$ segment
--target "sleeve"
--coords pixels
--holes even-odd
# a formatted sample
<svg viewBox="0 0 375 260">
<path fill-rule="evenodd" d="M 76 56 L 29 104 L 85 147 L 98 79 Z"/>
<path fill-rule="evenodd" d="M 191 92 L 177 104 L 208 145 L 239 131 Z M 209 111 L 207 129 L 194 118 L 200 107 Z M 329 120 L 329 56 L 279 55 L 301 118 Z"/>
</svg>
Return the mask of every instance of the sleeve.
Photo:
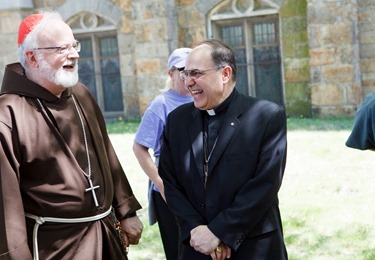
<svg viewBox="0 0 375 260">
<path fill-rule="evenodd" d="M 89 121 L 90 129 L 93 133 L 93 135 L 97 136 L 98 142 L 104 142 L 104 150 L 97 151 L 104 159 L 103 163 L 108 163 L 110 174 L 111 174 L 114 192 L 114 197 L 112 203 L 115 210 L 116 216 L 119 220 L 121 220 L 134 214 L 137 210 L 141 209 L 141 206 L 134 194 L 116 153 L 108 135 L 104 118 L 102 113 L 94 98 L 88 90 L 87 88 L 82 85 L 82 88 L 75 89 L 76 96 L 83 108 L 85 114 Z M 96 124 L 99 129 L 97 130 Z"/>
<path fill-rule="evenodd" d="M 32 255 L 27 242 L 27 236 L 24 212 L 19 182 L 19 159 L 16 152 L 14 143 L 17 139 L 9 124 L 0 121 L 0 242 L 0 259 L 32 259 Z"/>
<path fill-rule="evenodd" d="M 150 106 L 146 111 L 141 121 L 134 139 L 135 142 L 153 150 L 156 152 L 155 156 L 158 156 L 160 152 L 160 148 L 162 141 L 162 135 L 165 125 L 165 120 L 156 114 Z"/>
<path fill-rule="evenodd" d="M 190 231 L 197 226 L 206 224 L 206 221 L 190 202 L 184 190 L 184 181 L 178 178 L 176 168 L 173 161 L 173 155 L 171 150 L 175 151 L 170 143 L 171 136 L 176 132 L 182 132 L 180 128 L 182 126 L 176 126 L 180 120 L 174 120 L 177 118 L 168 116 L 166 127 L 163 134 L 163 143 L 160 155 L 160 158 L 158 170 L 159 174 L 163 181 L 165 188 L 165 193 L 168 205 L 172 212 L 176 215 L 181 231 L 181 235 L 182 241 L 186 243 L 186 241 L 190 236 Z M 192 180 L 193 183 L 199 183 L 199 180 Z M 171 122 L 175 122 L 174 126 Z"/>
<path fill-rule="evenodd" d="M 375 131 L 375 93 L 370 93 L 372 94 L 367 95 L 365 99 L 356 113 L 354 121 L 354 125 L 352 131 L 349 136 L 345 144 L 348 147 L 361 150 L 371 149 L 375 149 L 375 135 L 374 137 Z"/>
<path fill-rule="evenodd" d="M 286 132 L 286 116 L 284 110 L 280 109 L 274 109 L 266 113 L 260 113 L 259 116 L 263 118 L 267 118 L 265 127 L 263 131 L 259 130 L 259 136 L 261 140 L 258 152 L 257 163 L 254 176 L 248 179 L 241 187 L 236 194 L 231 204 L 217 215 L 208 225 L 208 228 L 218 237 L 232 248 L 236 250 L 241 244 L 245 237 L 253 237 L 274 230 L 279 227 L 278 197 L 278 193 L 282 183 L 286 162 L 287 147 Z M 247 161 L 238 161 L 245 167 Z"/>
</svg>

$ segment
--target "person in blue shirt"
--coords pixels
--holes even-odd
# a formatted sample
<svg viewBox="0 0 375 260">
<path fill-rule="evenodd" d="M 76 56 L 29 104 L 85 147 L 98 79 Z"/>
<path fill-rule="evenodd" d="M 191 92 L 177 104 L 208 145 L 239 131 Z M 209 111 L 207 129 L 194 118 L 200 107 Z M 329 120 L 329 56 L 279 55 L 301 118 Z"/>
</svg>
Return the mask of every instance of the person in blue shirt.
<svg viewBox="0 0 375 260">
<path fill-rule="evenodd" d="M 191 49 L 189 48 L 178 48 L 173 51 L 168 60 L 168 77 L 166 83 L 167 89 L 150 102 L 144 114 L 134 139 L 133 150 L 136 157 L 141 167 L 150 179 L 149 200 L 149 221 L 150 225 L 158 223 L 165 254 L 167 259 L 174 260 L 178 259 L 179 250 L 179 229 L 175 217 L 170 211 L 165 201 L 164 188 L 163 182 L 158 173 L 158 160 L 162 143 L 162 135 L 168 114 L 180 105 L 193 101 L 189 91 L 185 88 L 180 76 L 180 71 L 184 70 L 186 58 Z M 155 161 L 148 151 L 152 148 Z"/>
</svg>

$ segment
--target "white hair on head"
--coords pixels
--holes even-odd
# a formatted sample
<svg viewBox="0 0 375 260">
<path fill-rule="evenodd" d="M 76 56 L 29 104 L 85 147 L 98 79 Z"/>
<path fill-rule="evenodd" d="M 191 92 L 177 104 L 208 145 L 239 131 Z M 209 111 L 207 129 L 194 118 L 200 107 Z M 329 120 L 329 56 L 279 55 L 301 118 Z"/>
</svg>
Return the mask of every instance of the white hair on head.
<svg viewBox="0 0 375 260">
<path fill-rule="evenodd" d="M 20 45 L 18 49 L 18 53 L 19 61 L 24 68 L 28 67 L 26 60 L 26 51 L 38 48 L 39 41 L 46 27 L 56 20 L 62 20 L 61 16 L 58 12 L 54 11 L 43 11 L 39 14 L 43 14 L 43 18 L 41 20 L 25 38 L 21 45 Z"/>
</svg>

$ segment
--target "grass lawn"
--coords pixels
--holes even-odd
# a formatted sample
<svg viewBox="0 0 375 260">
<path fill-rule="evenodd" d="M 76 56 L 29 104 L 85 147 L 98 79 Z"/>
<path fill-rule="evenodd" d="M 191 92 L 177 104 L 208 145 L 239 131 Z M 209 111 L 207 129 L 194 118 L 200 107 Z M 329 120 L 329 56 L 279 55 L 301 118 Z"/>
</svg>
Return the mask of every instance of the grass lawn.
<svg viewBox="0 0 375 260">
<path fill-rule="evenodd" d="M 360 151 L 346 147 L 345 142 L 350 132 L 353 119 L 321 119 L 289 118 L 288 123 L 288 156 L 284 179 L 279 195 L 280 199 L 280 208 L 283 220 L 285 239 L 290 259 L 357 259 L 375 259 L 375 209 L 372 205 L 375 194 L 374 184 L 375 174 L 371 171 L 375 168 L 374 155 L 371 151 Z M 140 216 L 145 226 L 140 245 L 130 247 L 129 258 L 142 260 L 153 259 L 165 259 L 156 225 L 149 227 L 147 220 L 147 178 L 139 166 L 132 152 L 132 142 L 139 122 L 115 122 L 108 124 L 108 130 L 113 143 L 135 193 L 143 207 Z"/>
</svg>

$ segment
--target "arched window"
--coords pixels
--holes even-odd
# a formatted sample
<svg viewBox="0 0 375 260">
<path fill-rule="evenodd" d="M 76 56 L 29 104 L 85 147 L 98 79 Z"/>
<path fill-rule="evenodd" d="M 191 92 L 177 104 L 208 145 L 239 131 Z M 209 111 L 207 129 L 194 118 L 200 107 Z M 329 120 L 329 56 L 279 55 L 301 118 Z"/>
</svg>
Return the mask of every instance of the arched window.
<svg viewBox="0 0 375 260">
<path fill-rule="evenodd" d="M 236 85 L 237 90 L 244 94 L 270 100 L 284 106 L 284 93 L 283 89 L 280 45 L 279 14 L 279 6 L 271 0 L 228 0 L 222 2 L 212 9 L 209 15 L 210 24 L 209 29 L 212 38 L 220 39 L 233 48 L 236 54 L 236 59 L 238 67 L 238 79 Z"/>
<path fill-rule="evenodd" d="M 88 87 L 96 99 L 106 118 L 115 117 L 123 115 L 123 109 L 124 111 L 120 69 L 119 52 L 118 48 L 117 33 L 115 26 L 101 17 L 95 14 L 87 12 L 82 12 L 72 17 L 68 22 L 72 29 L 77 40 L 81 42 L 81 47 L 79 63 L 79 73 L 80 81 Z"/>
</svg>

